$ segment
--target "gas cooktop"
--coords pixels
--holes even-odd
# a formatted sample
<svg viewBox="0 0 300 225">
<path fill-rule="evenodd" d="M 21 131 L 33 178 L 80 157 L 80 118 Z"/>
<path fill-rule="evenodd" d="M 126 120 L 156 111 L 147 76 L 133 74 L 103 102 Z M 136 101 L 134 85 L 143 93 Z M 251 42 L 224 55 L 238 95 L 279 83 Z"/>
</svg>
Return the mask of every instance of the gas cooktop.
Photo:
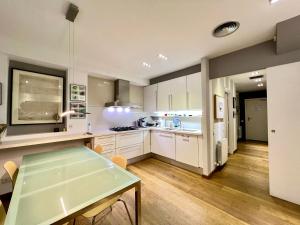
<svg viewBox="0 0 300 225">
<path fill-rule="evenodd" d="M 118 127 L 110 128 L 110 130 L 118 132 L 124 131 L 137 130 L 138 128 L 131 126 L 127 126 L 129 127 Z"/>
</svg>

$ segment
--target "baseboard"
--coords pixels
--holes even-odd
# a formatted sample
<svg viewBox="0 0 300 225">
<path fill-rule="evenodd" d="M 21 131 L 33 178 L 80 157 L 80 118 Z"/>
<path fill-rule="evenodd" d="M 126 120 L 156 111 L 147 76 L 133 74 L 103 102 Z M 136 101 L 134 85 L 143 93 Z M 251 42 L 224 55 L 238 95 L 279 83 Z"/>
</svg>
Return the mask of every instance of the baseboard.
<svg viewBox="0 0 300 225">
<path fill-rule="evenodd" d="M 151 158 L 152 158 L 152 153 L 149 153 L 139 156 L 136 157 L 128 160 L 128 165 L 133 164 L 146 159 Z"/>
<path fill-rule="evenodd" d="M 203 173 L 203 169 L 199 167 L 196 167 L 179 162 L 172 159 L 161 156 L 153 153 L 152 156 L 152 157 L 156 159 L 164 162 L 175 166 L 189 171 L 197 174 L 202 175 Z"/>
</svg>

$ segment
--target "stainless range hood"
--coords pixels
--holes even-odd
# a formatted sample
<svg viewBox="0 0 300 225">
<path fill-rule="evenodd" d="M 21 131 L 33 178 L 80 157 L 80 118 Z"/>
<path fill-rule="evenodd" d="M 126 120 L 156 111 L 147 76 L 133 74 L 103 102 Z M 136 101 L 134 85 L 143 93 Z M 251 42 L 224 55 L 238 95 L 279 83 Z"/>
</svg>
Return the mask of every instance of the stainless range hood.
<svg viewBox="0 0 300 225">
<path fill-rule="evenodd" d="M 105 107 L 123 107 L 138 108 L 142 108 L 141 106 L 134 104 L 130 102 L 130 82 L 125 80 L 124 80 L 119 79 L 114 82 L 115 87 L 114 88 L 114 102 L 111 102 L 105 103 Z"/>
</svg>

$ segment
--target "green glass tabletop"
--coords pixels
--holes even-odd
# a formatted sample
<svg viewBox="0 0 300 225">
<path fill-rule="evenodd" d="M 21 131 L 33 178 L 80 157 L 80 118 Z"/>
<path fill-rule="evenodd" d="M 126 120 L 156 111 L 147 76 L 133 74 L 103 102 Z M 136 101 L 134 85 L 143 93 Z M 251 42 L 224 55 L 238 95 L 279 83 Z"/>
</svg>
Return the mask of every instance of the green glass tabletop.
<svg viewBox="0 0 300 225">
<path fill-rule="evenodd" d="M 140 179 L 127 171 L 119 167 L 104 157 L 84 147 L 68 148 L 57 151 L 28 155 L 24 156 L 19 171 L 12 198 L 6 219 L 5 225 L 27 225 L 50 224 L 117 192 L 139 181 Z"/>
</svg>

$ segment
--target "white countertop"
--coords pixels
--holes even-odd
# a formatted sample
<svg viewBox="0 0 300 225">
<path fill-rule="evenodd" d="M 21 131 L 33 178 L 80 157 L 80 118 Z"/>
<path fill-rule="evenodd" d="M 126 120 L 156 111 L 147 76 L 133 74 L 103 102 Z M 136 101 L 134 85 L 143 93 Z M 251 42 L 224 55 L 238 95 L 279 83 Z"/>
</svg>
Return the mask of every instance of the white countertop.
<svg viewBox="0 0 300 225">
<path fill-rule="evenodd" d="M 0 150 L 6 149 L 13 148 L 28 146 L 44 144 L 57 142 L 61 142 L 75 140 L 92 138 L 100 136 L 108 135 L 112 135 L 128 133 L 140 132 L 149 130 L 165 132 L 179 134 L 193 135 L 200 136 L 203 134 L 200 130 L 191 130 L 193 129 L 187 130 L 174 129 L 162 128 L 152 127 L 148 127 L 146 128 L 140 128 L 136 130 L 124 131 L 119 132 L 108 130 L 102 130 L 94 131 L 93 134 L 68 134 L 54 135 L 56 136 L 51 135 L 43 137 L 14 140 L 6 140 L 0 143 Z"/>
<path fill-rule="evenodd" d="M 136 130 L 125 131 L 115 132 L 117 131 L 103 130 L 93 131 L 93 135 L 95 136 L 110 135 L 118 134 L 133 133 L 135 132 L 151 130 L 164 132 L 180 134 L 192 135 L 201 136 L 202 134 L 201 130 L 191 129 L 185 129 L 187 130 L 181 129 L 173 129 L 154 127 L 147 127 L 145 128 L 140 128 Z"/>
</svg>

